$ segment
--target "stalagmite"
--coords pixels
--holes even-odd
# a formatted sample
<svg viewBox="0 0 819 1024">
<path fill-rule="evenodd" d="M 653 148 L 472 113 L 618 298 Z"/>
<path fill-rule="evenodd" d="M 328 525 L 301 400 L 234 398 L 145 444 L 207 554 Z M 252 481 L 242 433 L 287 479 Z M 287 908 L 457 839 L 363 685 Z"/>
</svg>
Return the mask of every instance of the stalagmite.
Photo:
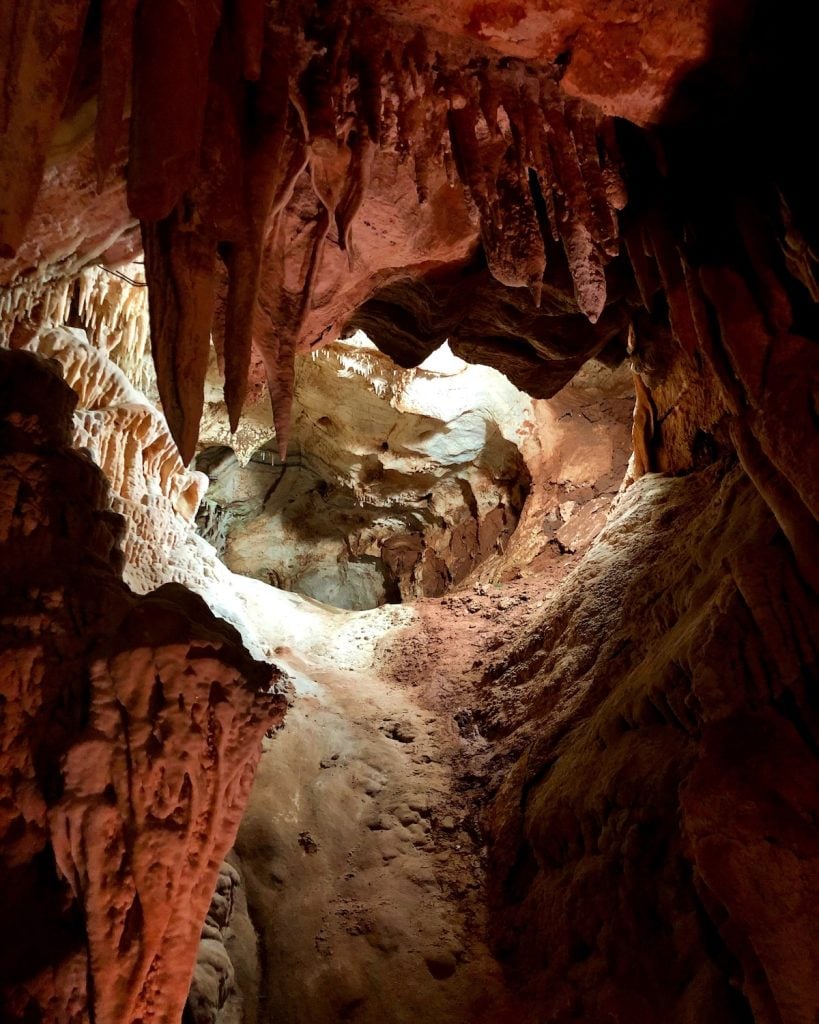
<svg viewBox="0 0 819 1024">
<path fill-rule="evenodd" d="M 271 235 L 275 237 L 278 230 L 278 220 L 307 161 L 305 146 L 290 99 L 288 54 L 283 51 L 280 40 L 273 36 L 262 63 L 259 84 L 255 99 L 255 123 L 250 126 L 244 171 L 244 205 L 247 236 L 227 247 L 226 260 L 229 282 L 226 310 L 224 357 L 225 373 L 225 395 L 232 431 L 237 428 L 246 396 L 248 370 L 257 309 L 258 288 L 263 268 L 263 257 L 268 220 L 272 218 Z M 264 333 L 256 332 L 257 346 L 265 353 Z"/>
<path fill-rule="evenodd" d="M 264 0 L 238 0 L 236 7 L 236 12 L 239 25 L 243 63 L 243 75 L 249 81 L 257 81 L 261 74 L 265 36 L 265 5 Z"/>
<path fill-rule="evenodd" d="M 352 230 L 353 222 L 366 193 L 375 157 L 375 146 L 366 132 L 364 125 L 357 131 L 352 146 L 351 159 L 344 192 L 334 211 L 334 217 L 337 230 L 339 247 L 347 252 L 351 268 L 353 262 L 352 239 Z M 419 198 L 423 191 L 422 187 L 419 191 Z"/>
</svg>

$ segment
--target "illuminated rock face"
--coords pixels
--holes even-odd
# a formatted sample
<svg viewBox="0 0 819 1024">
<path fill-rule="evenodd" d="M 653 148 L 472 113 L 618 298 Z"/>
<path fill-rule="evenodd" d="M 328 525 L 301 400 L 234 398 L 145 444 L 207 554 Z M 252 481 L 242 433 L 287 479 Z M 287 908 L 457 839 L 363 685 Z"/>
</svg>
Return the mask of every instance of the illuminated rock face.
<svg viewBox="0 0 819 1024">
<path fill-rule="evenodd" d="M 253 421 L 258 440 L 267 442 L 244 468 L 231 453 L 226 414 L 217 421 L 213 405 L 205 424 L 206 440 L 224 443 L 203 453 L 198 464 L 213 480 L 199 515 L 200 527 L 232 570 L 343 608 L 367 608 L 388 602 L 435 596 L 479 578 L 505 580 L 537 558 L 548 560 L 550 543 L 555 554 L 583 552 L 598 531 L 626 471 L 633 392 L 630 373 L 593 365 L 553 401 L 533 401 L 493 369 L 463 363 L 445 345 L 415 370 L 402 370 L 362 336 L 328 346 L 298 364 L 289 455 L 284 467 L 270 450 L 275 433 L 272 417 Z M 522 514 L 528 527 L 515 533 Z"/>
<path fill-rule="evenodd" d="M 202 515 L 207 537 L 217 542 L 230 569 L 343 608 L 369 608 L 391 601 L 438 595 L 467 578 L 483 561 L 507 548 L 526 499 L 530 477 L 522 449 L 534 446 L 535 414 L 531 401 L 495 371 L 465 364 L 444 348 L 415 371 L 401 370 L 363 336 L 326 348 L 298 366 L 289 456 L 282 466 L 270 450 L 262 450 L 246 468 L 224 458 L 211 470 L 214 482 L 206 497 Z"/>
<path fill-rule="evenodd" d="M 137 599 L 120 580 L 122 519 L 108 510 L 108 484 L 90 458 L 70 448 L 75 397 L 53 366 L 30 353 L 0 352 L 0 470 L 2 563 L 0 672 L 4 696 L 0 738 L 2 762 L 3 911 L 10 919 L 29 922 L 2 960 L 4 1012 L 12 1019 L 86 1020 L 109 1021 L 178 1021 L 193 968 L 200 929 L 223 857 L 235 835 L 260 751 L 261 736 L 283 718 L 284 698 L 276 693 L 276 671 L 249 658 L 235 631 L 213 616 L 202 601 L 174 584 Z"/>
</svg>

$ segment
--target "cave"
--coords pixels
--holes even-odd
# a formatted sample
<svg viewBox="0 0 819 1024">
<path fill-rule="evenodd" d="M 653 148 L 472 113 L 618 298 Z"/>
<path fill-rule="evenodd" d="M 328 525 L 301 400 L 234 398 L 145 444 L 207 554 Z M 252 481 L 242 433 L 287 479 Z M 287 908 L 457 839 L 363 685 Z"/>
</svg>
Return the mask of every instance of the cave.
<svg viewBox="0 0 819 1024">
<path fill-rule="evenodd" d="M 472 575 L 491 555 L 503 553 L 516 529 L 532 480 L 522 450 L 533 447 L 536 413 L 531 399 L 490 368 L 469 364 L 453 356 L 446 343 L 416 368 L 401 369 L 362 333 L 326 346 L 296 366 L 291 422 L 285 459 L 278 459 L 272 414 L 267 429 L 271 439 L 247 456 L 243 467 L 231 446 L 204 447 L 195 464 L 211 481 L 197 516 L 202 536 L 210 540 L 232 570 L 347 610 L 362 610 L 424 596 L 440 596 Z"/>
<path fill-rule="evenodd" d="M 819 279 L 819 163 L 808 128 L 815 89 L 810 12 L 794 0 L 578 0 L 427 3 L 423 0 L 8 0 L 0 25 L 0 907 L 0 1021 L 36 1024 L 814 1024 L 819 1020 Z"/>
</svg>

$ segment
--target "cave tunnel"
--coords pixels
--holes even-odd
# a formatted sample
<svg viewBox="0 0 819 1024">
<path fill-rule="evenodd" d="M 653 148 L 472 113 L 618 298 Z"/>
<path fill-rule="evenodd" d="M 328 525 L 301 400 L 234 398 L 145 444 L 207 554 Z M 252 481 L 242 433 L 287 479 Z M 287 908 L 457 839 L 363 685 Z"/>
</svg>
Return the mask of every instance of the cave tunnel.
<svg viewBox="0 0 819 1024">
<path fill-rule="evenodd" d="M 0 909 L 0 1021 L 49 1024 L 815 1024 L 819 1017 L 819 525 L 819 226 L 817 158 L 809 127 L 816 91 L 809 5 L 765 0 L 556 0 L 552 3 L 307 0 L 9 0 L 0 22 Z"/>
</svg>

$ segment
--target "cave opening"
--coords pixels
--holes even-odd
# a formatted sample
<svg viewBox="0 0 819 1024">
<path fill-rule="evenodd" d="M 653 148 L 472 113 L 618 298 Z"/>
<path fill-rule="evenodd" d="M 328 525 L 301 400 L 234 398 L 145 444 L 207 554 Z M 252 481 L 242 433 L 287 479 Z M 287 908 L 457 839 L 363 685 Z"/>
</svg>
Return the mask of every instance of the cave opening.
<svg viewBox="0 0 819 1024">
<path fill-rule="evenodd" d="M 205 447 L 194 463 L 211 481 L 196 517 L 201 535 L 212 543 L 229 569 L 338 607 L 360 610 L 422 597 L 437 597 L 474 576 L 489 557 L 502 555 L 515 531 L 531 487 L 531 474 L 525 459 L 546 441 L 535 437 L 537 414 L 530 399 L 491 368 L 470 365 L 454 356 L 445 343 L 416 369 L 403 370 L 360 333 L 321 349 L 297 364 L 292 421 L 285 460 L 277 458 L 275 436 L 253 451 L 243 467 L 229 446 Z"/>
</svg>

